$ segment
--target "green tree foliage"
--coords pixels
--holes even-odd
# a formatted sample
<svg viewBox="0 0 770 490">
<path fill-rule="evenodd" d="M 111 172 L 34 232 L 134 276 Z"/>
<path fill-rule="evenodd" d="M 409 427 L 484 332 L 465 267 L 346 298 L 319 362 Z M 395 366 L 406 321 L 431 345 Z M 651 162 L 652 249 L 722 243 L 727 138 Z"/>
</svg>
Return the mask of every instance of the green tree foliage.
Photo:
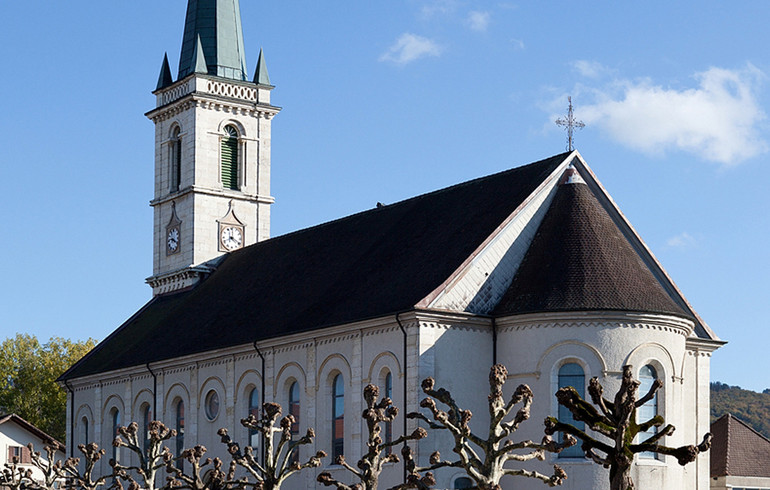
<svg viewBox="0 0 770 490">
<path fill-rule="evenodd" d="M 738 386 L 732 386 L 718 382 L 711 382 L 711 418 L 712 422 L 726 413 L 730 413 L 744 421 L 765 437 L 770 438 L 770 394 L 766 392 L 760 393 L 744 389 Z"/>
<path fill-rule="evenodd" d="M 0 344 L 0 412 L 14 413 L 25 419 L 58 440 L 63 442 L 65 438 L 66 416 L 66 392 L 57 385 L 56 379 L 67 369 L 96 345 L 96 340 L 76 341 L 54 337 L 42 345 L 34 335 L 18 334 L 14 337 L 8 338 Z"/>
</svg>

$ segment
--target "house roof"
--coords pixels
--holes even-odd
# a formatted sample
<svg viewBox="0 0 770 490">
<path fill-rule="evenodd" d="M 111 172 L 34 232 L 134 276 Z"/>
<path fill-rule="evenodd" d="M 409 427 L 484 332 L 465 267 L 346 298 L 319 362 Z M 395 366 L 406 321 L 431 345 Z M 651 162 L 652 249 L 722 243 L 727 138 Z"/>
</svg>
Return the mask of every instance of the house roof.
<svg viewBox="0 0 770 490">
<path fill-rule="evenodd" d="M 711 424 L 711 433 L 714 435 L 710 452 L 710 476 L 770 477 L 770 467 L 768 463 L 770 459 L 770 441 L 743 421 L 729 413 L 719 418 Z"/>
<path fill-rule="evenodd" d="M 661 313 L 692 317 L 680 307 L 664 289 L 586 184 L 575 174 L 559 184 L 553 200 L 510 286 L 494 311 L 499 316 L 547 311 L 616 310 Z"/>
<path fill-rule="evenodd" d="M 156 297 L 59 378 L 70 379 L 285 335 L 382 316 L 410 309 L 451 275 L 463 262 L 570 154 L 565 153 L 527 165 L 267 240 L 228 254 L 211 276 L 191 290 Z"/>
<path fill-rule="evenodd" d="M 63 448 L 64 446 L 54 438 L 21 417 L 15 414 L 5 414 L 0 413 L 0 426 L 8 422 L 12 422 L 44 441 L 47 444 L 55 444 Z"/>
</svg>

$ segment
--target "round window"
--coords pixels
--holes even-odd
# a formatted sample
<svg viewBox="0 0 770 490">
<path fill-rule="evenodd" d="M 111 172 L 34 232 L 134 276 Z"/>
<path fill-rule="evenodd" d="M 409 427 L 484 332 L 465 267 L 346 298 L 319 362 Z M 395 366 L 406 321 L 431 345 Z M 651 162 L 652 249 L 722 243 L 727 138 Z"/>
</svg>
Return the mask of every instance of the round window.
<svg viewBox="0 0 770 490">
<path fill-rule="evenodd" d="M 219 410 L 219 398 L 217 392 L 213 390 L 208 392 L 205 401 L 205 409 L 206 415 L 209 420 L 213 420 L 217 417 Z"/>
</svg>

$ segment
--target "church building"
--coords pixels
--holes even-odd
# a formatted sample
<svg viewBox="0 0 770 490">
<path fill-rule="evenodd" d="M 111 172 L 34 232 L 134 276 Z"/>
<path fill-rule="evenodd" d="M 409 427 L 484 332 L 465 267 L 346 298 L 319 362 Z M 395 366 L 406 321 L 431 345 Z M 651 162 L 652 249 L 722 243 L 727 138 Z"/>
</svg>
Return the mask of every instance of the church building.
<svg viewBox="0 0 770 490">
<path fill-rule="evenodd" d="M 204 444 L 211 455 L 228 459 L 216 431 L 224 426 L 239 443 L 259 446 L 261 442 L 238 422 L 267 402 L 276 402 L 298 418 L 297 434 L 315 428 L 314 444 L 300 447 L 301 461 L 322 449 L 329 454 L 322 468 L 305 471 L 288 479 L 286 489 L 316 488 L 316 474 L 328 470 L 339 480 L 352 482 L 352 476 L 332 461 L 341 453 L 354 465 L 364 452 L 363 387 L 372 382 L 393 399 L 401 414 L 384 432 L 394 439 L 419 424 L 402 416 L 419 408 L 421 379 L 432 377 L 474 414 L 472 427 L 486 433 L 487 375 L 492 364 L 503 363 L 509 371 L 506 396 L 524 382 L 535 392 L 531 418 L 513 435 L 515 439 L 541 440 L 546 415 L 563 416 L 553 394 L 562 386 L 574 386 L 585 395 L 588 381 L 595 375 L 610 394 L 619 387 L 622 366 L 630 364 L 645 387 L 657 378 L 664 382 L 656 397 L 642 408 L 647 415 L 660 414 L 678 430 L 660 442 L 672 447 L 698 443 L 709 429 L 709 365 L 711 353 L 724 344 L 697 314 L 605 190 L 580 153 L 573 151 L 274 238 L 270 238 L 271 121 L 281 111 L 270 100 L 272 87 L 262 51 L 253 76 L 248 76 L 238 0 L 188 0 L 179 67 L 175 78 L 165 58 L 155 93 L 157 104 L 146 116 L 155 124 L 155 148 L 153 246 L 152 299 L 59 379 L 68 392 L 67 451 L 93 440 L 124 462 L 132 455 L 111 447 L 116 428 L 134 420 L 141 425 L 157 419 L 180 432 L 171 450 Z M 632 473 L 639 488 L 702 490 L 709 487 L 709 454 L 682 468 L 673 457 L 638 456 Z M 564 489 L 608 489 L 607 470 L 588 460 L 577 447 L 523 466 L 549 475 L 556 463 L 569 474 Z M 453 457 L 449 435 L 430 431 L 430 437 L 413 444 L 421 464 L 438 448 L 445 459 Z M 437 470 L 438 488 L 465 488 L 469 481 L 459 468 Z M 403 481 L 402 464 L 389 464 L 380 480 L 383 489 Z M 507 476 L 503 488 L 540 489 L 541 481 Z M 110 471 L 104 457 L 102 473 Z"/>
</svg>

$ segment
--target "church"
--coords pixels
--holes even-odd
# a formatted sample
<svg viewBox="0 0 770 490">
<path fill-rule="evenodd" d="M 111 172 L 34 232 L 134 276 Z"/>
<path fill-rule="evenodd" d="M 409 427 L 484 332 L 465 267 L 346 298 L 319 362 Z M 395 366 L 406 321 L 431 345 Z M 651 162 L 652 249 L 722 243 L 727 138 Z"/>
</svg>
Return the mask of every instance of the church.
<svg viewBox="0 0 770 490">
<path fill-rule="evenodd" d="M 709 429 L 709 366 L 711 353 L 724 344 L 698 315 L 616 205 L 580 153 L 572 151 L 278 237 L 270 238 L 271 121 L 281 110 L 270 101 L 272 87 L 262 51 L 253 76 L 248 76 L 238 0 L 188 0 L 179 67 L 175 77 L 165 57 L 155 91 L 156 107 L 145 114 L 155 125 L 153 252 L 152 299 L 59 379 L 68 392 L 67 438 L 70 455 L 81 442 L 94 441 L 125 463 L 131 455 L 111 446 L 116 428 L 133 420 L 141 424 L 157 419 L 180 432 L 171 446 L 172 451 L 203 443 L 211 456 L 227 457 L 216 431 L 224 426 L 238 442 L 258 447 L 261 441 L 238 422 L 267 402 L 276 402 L 299 420 L 294 430 L 301 435 L 312 426 L 317 435 L 312 445 L 300 447 L 301 461 L 322 449 L 329 455 L 322 468 L 305 471 L 288 479 L 286 489 L 316 488 L 316 474 L 329 470 L 338 480 L 352 482 L 352 476 L 332 462 L 337 454 L 354 463 L 364 452 L 363 387 L 372 382 L 393 399 L 401 414 L 385 431 L 385 438 L 412 432 L 419 423 L 402 415 L 419 409 L 421 379 L 432 377 L 474 415 L 472 427 L 486 431 L 486 380 L 492 364 L 503 363 L 509 371 L 506 396 L 524 382 L 535 392 L 531 417 L 513 437 L 540 441 L 546 415 L 561 415 L 554 394 L 560 386 L 574 386 L 585 395 L 588 380 L 596 376 L 610 394 L 619 386 L 622 366 L 630 364 L 641 383 L 664 382 L 656 397 L 643 407 L 648 414 L 660 414 L 678 429 L 661 442 L 671 447 L 697 443 Z M 704 489 L 709 485 L 709 454 L 682 468 L 672 457 L 638 456 L 632 473 L 639 488 Z M 524 466 L 549 475 L 556 463 L 568 473 L 564 489 L 608 488 L 606 470 L 587 459 L 577 447 Z M 430 436 L 413 444 L 420 464 L 439 448 L 447 459 L 452 456 L 449 435 L 430 431 Z M 438 488 L 466 488 L 470 482 L 460 469 L 437 470 Z M 381 478 L 381 489 L 402 482 L 402 464 L 389 464 Z M 503 488 L 542 489 L 541 481 L 508 476 Z M 105 457 L 100 471 L 109 472 Z"/>
</svg>

